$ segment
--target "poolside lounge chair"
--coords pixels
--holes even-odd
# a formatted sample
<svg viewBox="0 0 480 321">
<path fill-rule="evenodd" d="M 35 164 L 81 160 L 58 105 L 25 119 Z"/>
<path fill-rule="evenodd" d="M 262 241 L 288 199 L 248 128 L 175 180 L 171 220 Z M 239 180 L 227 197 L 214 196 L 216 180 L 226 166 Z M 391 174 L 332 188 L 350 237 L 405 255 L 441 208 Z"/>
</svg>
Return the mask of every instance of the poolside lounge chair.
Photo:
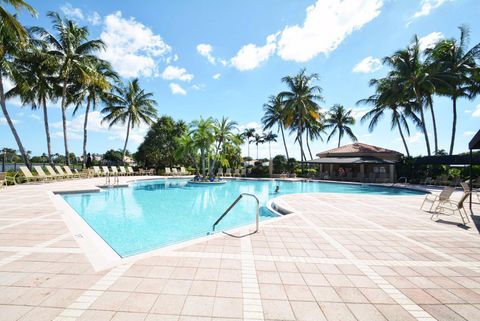
<svg viewBox="0 0 480 321">
<path fill-rule="evenodd" d="M 172 170 L 170 169 L 172 168 L 166 167 L 165 168 L 165 175 L 168 176 L 172 176 L 173 174 Z"/>
<path fill-rule="evenodd" d="M 448 185 L 449 183 L 448 176 L 442 175 L 438 177 L 437 177 L 435 181 L 436 185 Z"/>
<path fill-rule="evenodd" d="M 434 184 L 434 180 L 430 177 L 426 177 L 425 180 L 420 183 L 421 184 L 427 186 L 432 185 Z"/>
<path fill-rule="evenodd" d="M 461 182 L 462 181 L 461 178 L 457 178 L 459 177 L 455 178 L 454 178 L 450 184 L 450 186 L 455 187 L 457 187 Z"/>
<path fill-rule="evenodd" d="M 9 181 L 11 183 L 13 183 L 13 185 L 17 185 L 16 184 L 15 178 L 16 174 L 15 172 L 14 176 L 7 176 L 7 172 L 0 172 L 0 188 L 2 188 L 5 184 L 5 186 L 8 185 Z"/>
<path fill-rule="evenodd" d="M 234 171 L 233 176 L 236 177 L 240 177 L 240 170 L 238 169 L 234 169 Z"/>
<path fill-rule="evenodd" d="M 452 187 L 446 187 L 438 194 L 427 194 L 424 199 L 420 208 L 421 209 L 423 209 L 424 204 L 427 203 L 431 203 L 431 205 L 429 211 L 432 211 L 435 205 L 438 207 L 438 205 L 449 201 L 450 197 L 454 191 L 456 189 Z"/>
<path fill-rule="evenodd" d="M 45 174 L 41 166 L 33 166 L 33 167 L 37 173 L 39 177 L 43 178 L 45 180 L 51 179 L 55 179 L 56 177 L 49 175 Z"/>
<path fill-rule="evenodd" d="M 127 169 L 128 174 L 131 175 L 135 175 L 139 172 L 135 172 L 131 166 L 128 166 Z"/>
<path fill-rule="evenodd" d="M 105 174 L 101 172 L 100 168 L 98 167 L 100 166 L 93 166 L 94 174 L 94 176 L 104 176 Z"/>
<path fill-rule="evenodd" d="M 220 166 L 217 171 L 217 172 L 216 176 L 221 177 L 225 176 L 224 175 L 222 166 L 221 168 Z"/>
<path fill-rule="evenodd" d="M 244 168 L 242 168 L 240 173 L 242 177 L 243 176 L 246 177 L 247 175 L 247 170 Z"/>
<path fill-rule="evenodd" d="M 176 176 L 181 174 L 177 171 L 177 168 L 173 167 L 172 170 L 172 175 Z"/>
<path fill-rule="evenodd" d="M 129 175 L 125 169 L 125 167 L 123 166 L 119 166 L 120 174 L 121 175 L 125 176 Z"/>
<path fill-rule="evenodd" d="M 434 213 L 432 214 L 431 218 L 432 220 L 434 216 L 437 216 L 437 220 L 439 218 L 439 214 L 445 214 L 445 211 L 449 211 L 453 216 L 457 211 L 460 216 L 464 225 L 470 222 L 469 216 L 464 207 L 464 203 L 467 198 L 469 197 L 470 193 L 471 192 L 464 192 L 461 197 L 459 201 L 448 200 L 438 205 L 437 206 Z"/>
<path fill-rule="evenodd" d="M 45 167 L 49 174 L 49 175 L 55 179 L 61 179 L 66 178 L 66 175 L 59 172 L 58 174 L 50 165 L 46 165 Z"/>
<path fill-rule="evenodd" d="M 111 174 L 109 170 L 108 166 L 102 166 L 102 170 L 104 175 L 107 176 L 105 175 L 109 175 Z"/>
<path fill-rule="evenodd" d="M 227 177 L 231 177 L 232 176 L 231 169 L 229 168 L 227 168 L 225 172 L 225 175 L 223 176 Z"/>
<path fill-rule="evenodd" d="M 81 176 L 81 174 L 77 172 L 78 173 L 73 173 L 69 167 L 65 165 L 63 168 L 64 169 L 67 176 L 73 178 L 80 178 Z M 55 166 L 55 167 L 60 174 L 62 169 L 60 166 Z"/>
<path fill-rule="evenodd" d="M 112 166 L 110 167 L 111 171 L 111 174 L 115 176 L 119 176 L 120 174 L 118 171 L 117 167 L 116 166 Z"/>
<path fill-rule="evenodd" d="M 480 190 L 476 189 L 473 189 L 473 190 L 470 188 L 469 181 L 464 181 L 466 182 L 461 182 L 460 184 L 464 191 L 464 192 L 468 192 L 471 193 L 476 196 L 479 202 L 480 202 Z"/>
<path fill-rule="evenodd" d="M 183 175 L 190 175 L 190 173 L 185 169 L 186 168 L 182 166 L 181 168 L 180 166 L 180 173 Z"/>
<path fill-rule="evenodd" d="M 28 168 L 29 167 L 24 166 L 20 166 L 20 170 L 22 173 L 24 177 L 27 182 L 34 181 L 40 181 L 45 180 L 45 179 L 39 176 L 34 176 Z"/>
</svg>

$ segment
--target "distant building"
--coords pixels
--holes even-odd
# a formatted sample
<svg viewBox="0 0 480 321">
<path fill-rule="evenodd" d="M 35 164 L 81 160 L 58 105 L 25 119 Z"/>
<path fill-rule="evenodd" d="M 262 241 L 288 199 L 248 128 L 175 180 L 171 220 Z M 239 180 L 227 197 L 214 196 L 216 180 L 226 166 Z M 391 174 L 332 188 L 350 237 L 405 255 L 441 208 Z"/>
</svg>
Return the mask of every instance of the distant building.
<svg viewBox="0 0 480 321">
<path fill-rule="evenodd" d="M 315 154 L 319 157 L 306 163 L 319 165 L 319 177 L 323 179 L 334 179 L 367 182 L 395 182 L 395 164 L 401 160 L 402 154 L 399 152 L 381 147 L 360 143 L 354 143 Z"/>
</svg>

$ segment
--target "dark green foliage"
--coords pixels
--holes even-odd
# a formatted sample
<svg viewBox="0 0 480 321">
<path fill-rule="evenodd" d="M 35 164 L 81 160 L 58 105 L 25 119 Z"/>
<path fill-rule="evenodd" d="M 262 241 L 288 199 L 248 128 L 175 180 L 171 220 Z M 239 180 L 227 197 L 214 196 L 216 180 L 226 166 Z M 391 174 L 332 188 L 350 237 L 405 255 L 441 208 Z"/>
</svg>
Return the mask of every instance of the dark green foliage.
<svg viewBox="0 0 480 321">
<path fill-rule="evenodd" d="M 273 163 L 273 173 L 276 174 L 281 174 L 287 171 L 287 160 L 285 156 L 283 155 L 278 155 L 274 157 L 272 161 Z"/>
</svg>

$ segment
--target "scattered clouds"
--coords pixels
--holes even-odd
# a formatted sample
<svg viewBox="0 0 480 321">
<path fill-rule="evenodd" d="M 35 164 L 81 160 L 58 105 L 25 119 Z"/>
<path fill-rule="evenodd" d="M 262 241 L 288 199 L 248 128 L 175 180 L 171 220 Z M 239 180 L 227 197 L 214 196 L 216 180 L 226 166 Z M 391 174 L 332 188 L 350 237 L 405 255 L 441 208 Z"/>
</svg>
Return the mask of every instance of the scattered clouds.
<svg viewBox="0 0 480 321">
<path fill-rule="evenodd" d="M 175 83 L 170 83 L 169 86 L 172 94 L 177 95 L 183 95 L 183 96 L 187 94 L 186 90 L 182 88 L 179 84 Z"/>
<path fill-rule="evenodd" d="M 187 73 L 187 69 L 173 66 L 167 66 L 161 75 L 163 79 L 170 80 L 178 80 L 190 82 L 193 79 L 194 75 L 192 74 Z"/>
<path fill-rule="evenodd" d="M 217 73 L 215 74 L 211 77 L 215 80 L 216 80 L 220 79 L 221 75 L 220 73 Z"/>
<path fill-rule="evenodd" d="M 354 67 L 352 71 L 356 73 L 371 73 L 380 70 L 382 65 L 380 59 L 372 57 L 373 56 L 368 56 L 361 61 L 356 65 Z"/>
<path fill-rule="evenodd" d="M 180 57 L 176 54 L 172 55 L 174 56 L 170 56 L 166 58 L 166 63 L 169 64 L 173 62 L 176 62 L 179 58 Z"/>
<path fill-rule="evenodd" d="M 195 84 L 190 87 L 194 90 L 200 90 L 206 86 L 203 84 Z"/>
<path fill-rule="evenodd" d="M 95 11 L 88 15 L 87 20 L 87 21 L 93 25 L 97 25 L 101 24 L 102 20 L 101 15 L 96 12 Z"/>
<path fill-rule="evenodd" d="M 118 11 L 105 17 L 103 28 L 100 38 L 106 43 L 107 49 L 99 54 L 101 58 L 109 61 L 121 76 L 126 77 L 136 77 L 143 76 L 150 77 L 156 75 L 157 60 L 163 59 L 166 54 L 171 51 L 171 47 L 164 41 L 160 35 L 156 34 L 149 28 L 137 21 L 132 17 L 127 19 L 122 17 L 122 13 Z"/>
<path fill-rule="evenodd" d="M 477 132 L 471 131 L 465 131 L 463 134 L 464 137 L 471 137 Z"/>
<path fill-rule="evenodd" d="M 199 54 L 204 57 L 212 64 L 216 64 L 216 59 L 212 54 L 213 48 L 210 44 L 206 44 L 202 43 L 196 46 L 196 49 Z"/>
<path fill-rule="evenodd" d="M 414 13 L 411 19 L 414 20 L 412 19 L 418 18 L 424 16 L 428 16 L 431 12 L 433 10 L 439 7 L 447 1 L 445 0 L 422 0 L 420 9 Z"/>
<path fill-rule="evenodd" d="M 242 47 L 237 53 L 231 60 L 231 64 L 236 68 L 241 71 L 251 70 L 257 68 L 261 63 L 265 61 L 275 52 L 276 48 L 276 41 L 278 34 L 274 34 L 268 36 L 266 40 L 266 44 L 262 47 L 258 47 L 253 44 L 248 44 Z"/>
<path fill-rule="evenodd" d="M 70 3 L 67 3 L 60 7 L 60 9 L 64 14 L 66 16 L 71 19 L 84 20 L 85 18 L 83 13 L 81 9 L 73 7 Z"/>
<path fill-rule="evenodd" d="M 366 114 L 369 110 L 368 108 L 351 108 L 350 110 L 352 111 L 351 114 L 356 120 L 358 120 Z"/>
<path fill-rule="evenodd" d="M 306 18 L 302 25 L 286 26 L 281 33 L 278 43 L 278 55 L 285 60 L 290 60 L 298 62 L 305 62 L 322 53 L 327 54 L 336 49 L 344 39 L 354 31 L 360 29 L 366 24 L 378 16 L 383 5 L 383 0 L 319 0 L 313 5 L 309 6 L 306 10 Z"/>
<path fill-rule="evenodd" d="M 257 132 L 261 133 L 263 132 L 263 128 L 262 125 L 257 122 L 251 121 L 253 122 L 250 122 L 237 126 L 240 132 L 242 132 L 246 129 L 248 128 L 252 128 L 256 130 Z"/>
<path fill-rule="evenodd" d="M 434 47 L 436 43 L 445 38 L 444 35 L 440 32 L 433 32 L 423 37 L 419 38 L 419 42 L 420 50 L 422 50 L 429 49 Z"/>
<path fill-rule="evenodd" d="M 472 116 L 475 117 L 480 117 L 480 104 L 478 105 L 477 105 L 475 109 L 472 113 Z"/>
<path fill-rule="evenodd" d="M 8 125 L 7 121 L 5 117 L 0 117 L 0 125 Z M 21 123 L 21 121 L 16 119 L 11 118 L 11 120 L 14 125 L 20 123 Z"/>
</svg>

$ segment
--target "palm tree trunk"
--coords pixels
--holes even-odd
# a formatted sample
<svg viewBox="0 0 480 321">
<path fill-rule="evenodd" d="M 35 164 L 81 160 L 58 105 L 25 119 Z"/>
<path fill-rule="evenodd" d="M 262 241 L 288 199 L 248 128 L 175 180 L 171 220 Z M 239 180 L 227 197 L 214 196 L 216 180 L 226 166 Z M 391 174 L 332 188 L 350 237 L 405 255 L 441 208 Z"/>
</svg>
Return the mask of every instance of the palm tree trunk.
<svg viewBox="0 0 480 321">
<path fill-rule="evenodd" d="M 306 137 L 305 137 L 308 150 L 309 151 L 310 159 L 313 160 L 313 158 L 311 150 L 309 144 L 309 140 L 308 135 L 309 137 L 308 132 L 308 128 L 306 132 Z"/>
<path fill-rule="evenodd" d="M 201 163 L 202 169 L 202 175 L 203 177 L 207 176 L 204 174 L 206 174 L 205 169 L 205 151 L 202 147 L 201 150 L 201 159 L 202 165 Z"/>
<path fill-rule="evenodd" d="M 269 146 L 269 159 L 271 160 L 272 159 L 271 154 L 271 142 L 270 141 L 268 142 Z"/>
<path fill-rule="evenodd" d="M 435 112 L 434 112 L 432 100 L 430 98 L 430 108 L 432 120 L 434 135 L 434 143 L 435 148 L 434 150 L 436 155 L 438 152 L 438 139 L 436 123 Z"/>
<path fill-rule="evenodd" d="M 49 164 L 53 166 L 54 164 L 52 159 L 51 148 L 51 139 L 49 129 L 48 112 L 45 98 L 43 98 L 42 105 L 43 105 L 44 123 L 45 131 L 46 135 L 47 147 L 47 152 L 48 160 Z"/>
<path fill-rule="evenodd" d="M 341 142 L 341 135 L 339 130 L 338 144 L 337 148 L 338 147 L 339 149 Z"/>
<path fill-rule="evenodd" d="M 124 161 L 126 154 L 127 146 L 129 137 L 130 129 L 131 120 L 131 116 L 130 115 L 127 124 L 127 131 L 126 138 L 123 150 L 123 154 L 122 163 L 124 163 Z"/>
<path fill-rule="evenodd" d="M 19 136 L 13 123 L 8 113 L 6 106 L 6 102 L 4 93 L 3 80 L 1 76 L 1 71 L 0 74 L 0 103 L 2 110 L 2 111 L 11 130 L 16 142 L 21 154 L 25 164 L 28 168 L 32 168 L 31 167 L 29 160 Z"/>
<path fill-rule="evenodd" d="M 259 157 L 258 142 L 257 144 L 256 142 L 256 158 L 258 161 Z"/>
<path fill-rule="evenodd" d="M 452 97 L 453 107 L 453 114 L 452 131 L 450 147 L 449 155 L 452 155 L 454 147 L 456 130 L 457 114 L 457 97 L 455 96 Z"/>
<path fill-rule="evenodd" d="M 408 147 L 404 136 L 402 131 L 401 126 L 399 121 L 397 121 L 397 124 L 399 132 L 405 148 L 407 155 L 407 157 L 410 157 L 410 155 Z"/>
<path fill-rule="evenodd" d="M 64 138 L 65 158 L 66 166 L 70 166 L 69 152 L 68 147 L 67 131 L 66 116 L 66 97 L 67 83 L 67 79 L 65 79 L 63 83 L 62 94 L 61 108 L 62 114 L 62 121 Z"/>
<path fill-rule="evenodd" d="M 88 118 L 90 106 L 90 99 L 87 99 L 87 104 L 85 112 L 84 126 L 83 131 L 84 129 L 83 146 L 83 168 L 86 168 L 87 150 L 87 132 Z"/>
<path fill-rule="evenodd" d="M 427 132 L 425 123 L 425 119 L 423 109 L 421 105 L 420 107 L 420 113 L 422 124 L 422 129 L 424 136 L 427 149 L 427 152 L 428 156 L 431 156 L 431 154 L 429 140 Z"/>
<path fill-rule="evenodd" d="M 287 160 L 289 159 L 289 156 L 287 147 L 285 139 L 283 126 L 282 124 L 278 125 L 280 126 L 282 137 L 285 149 Z"/>
</svg>

